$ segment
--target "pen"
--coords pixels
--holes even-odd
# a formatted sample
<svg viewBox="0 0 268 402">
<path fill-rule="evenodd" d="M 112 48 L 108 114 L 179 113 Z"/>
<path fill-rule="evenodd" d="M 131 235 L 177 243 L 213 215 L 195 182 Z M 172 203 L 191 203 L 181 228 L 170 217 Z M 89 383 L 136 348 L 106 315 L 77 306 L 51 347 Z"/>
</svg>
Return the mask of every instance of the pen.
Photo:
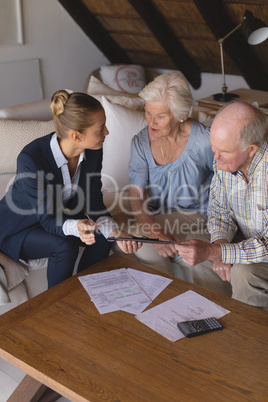
<svg viewBox="0 0 268 402">
<path fill-rule="evenodd" d="M 90 217 L 85 209 L 83 211 L 85 216 L 86 216 L 91 226 L 92 224 L 92 226 L 95 225 L 95 223 Z"/>
</svg>

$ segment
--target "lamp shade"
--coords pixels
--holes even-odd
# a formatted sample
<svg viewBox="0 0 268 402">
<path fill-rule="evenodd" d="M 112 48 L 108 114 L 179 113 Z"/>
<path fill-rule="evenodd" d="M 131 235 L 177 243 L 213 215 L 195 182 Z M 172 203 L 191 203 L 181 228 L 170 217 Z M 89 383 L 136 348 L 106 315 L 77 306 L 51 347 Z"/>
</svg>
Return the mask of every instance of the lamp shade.
<svg viewBox="0 0 268 402">
<path fill-rule="evenodd" d="M 268 28 L 266 24 L 261 20 L 257 18 L 254 17 L 253 13 L 248 10 L 246 10 L 244 14 L 244 17 L 246 17 L 246 34 L 248 39 L 248 43 L 251 45 L 256 45 L 261 43 L 267 39 L 268 37 Z"/>
<path fill-rule="evenodd" d="M 248 35 L 248 43 L 251 45 L 256 45 L 261 43 L 267 39 L 268 37 L 268 27 L 261 27 Z"/>
</svg>

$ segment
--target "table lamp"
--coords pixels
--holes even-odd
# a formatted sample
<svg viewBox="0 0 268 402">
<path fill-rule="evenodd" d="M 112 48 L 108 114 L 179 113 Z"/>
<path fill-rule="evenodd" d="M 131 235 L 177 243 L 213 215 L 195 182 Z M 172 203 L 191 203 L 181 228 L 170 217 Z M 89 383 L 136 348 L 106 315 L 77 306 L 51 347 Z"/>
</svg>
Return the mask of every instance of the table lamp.
<svg viewBox="0 0 268 402">
<path fill-rule="evenodd" d="M 225 78 L 224 65 L 223 48 L 223 44 L 225 40 L 244 24 L 246 24 L 246 30 L 247 40 L 250 45 L 256 45 L 261 43 L 268 38 L 268 28 L 266 24 L 262 20 L 255 18 L 252 12 L 247 9 L 244 14 L 243 18 L 238 26 L 237 26 L 225 36 L 223 38 L 219 38 L 218 42 L 220 46 L 221 68 L 222 74 L 222 93 L 215 94 L 213 97 L 214 100 L 221 102 L 228 102 L 234 99 L 239 97 L 239 95 L 231 93 L 227 93 L 227 89 Z"/>
</svg>

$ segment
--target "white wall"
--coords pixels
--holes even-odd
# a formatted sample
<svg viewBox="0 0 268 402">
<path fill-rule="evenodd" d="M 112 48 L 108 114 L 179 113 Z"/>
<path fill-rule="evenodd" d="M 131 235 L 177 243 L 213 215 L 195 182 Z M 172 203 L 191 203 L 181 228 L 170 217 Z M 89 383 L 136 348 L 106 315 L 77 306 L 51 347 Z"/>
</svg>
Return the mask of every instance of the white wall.
<svg viewBox="0 0 268 402">
<path fill-rule="evenodd" d="M 193 94 L 194 99 L 198 99 L 210 96 L 217 93 L 221 93 L 222 83 L 222 78 L 221 74 L 217 74 L 203 73 L 201 76 L 201 87 L 196 90 L 191 87 L 192 96 Z M 231 92 L 235 89 L 242 88 L 250 88 L 246 82 L 243 77 L 239 76 L 230 75 L 226 75 L 225 80 L 226 80 L 226 84 L 228 88 L 227 92 Z"/>
<path fill-rule="evenodd" d="M 202 73 L 201 76 L 201 85 L 199 89 L 195 89 L 190 85 L 191 92 L 195 100 L 202 99 L 200 98 L 208 97 L 217 93 L 221 93 L 222 83 L 222 74 Z M 250 88 L 242 76 L 226 75 L 225 78 L 226 84 L 228 89 L 227 92 L 231 92 L 233 90 L 240 88 Z M 160 73 L 172 72 L 174 70 L 164 69 L 155 69 Z M 219 61 L 220 64 L 220 58 Z"/>
<path fill-rule="evenodd" d="M 45 98 L 50 97 L 58 89 L 66 88 L 79 91 L 83 89 L 83 86 L 87 77 L 90 72 L 101 65 L 109 63 L 107 59 L 88 38 L 76 23 L 72 19 L 58 1 L 54 0 L 21 0 L 22 6 L 22 11 L 24 44 L 18 45 L 0 45 L 0 63 L 10 61 L 24 60 L 36 58 L 40 58 L 43 90 L 43 94 Z M 0 81 L 9 78 L 0 76 Z M 19 103 L 15 101 L 16 96 L 14 93 L 14 104 Z"/>
<path fill-rule="evenodd" d="M 50 97 L 56 90 L 65 88 L 79 91 L 82 90 L 86 79 L 89 73 L 96 68 L 105 64 L 109 64 L 108 60 L 87 37 L 80 28 L 72 19 L 57 0 L 21 0 L 22 6 L 22 16 L 24 44 L 18 45 L 0 45 L 0 63 L 5 62 L 26 60 L 33 59 L 40 59 L 41 77 L 44 98 Z M 197 90 L 191 90 L 195 99 L 202 98 L 221 91 L 221 76 L 217 74 L 202 74 L 202 86 Z M 0 107 L 5 107 L 14 104 L 23 103 L 23 99 L 30 101 L 37 99 L 29 99 L 25 96 L 35 96 L 37 95 L 26 94 L 21 84 L 21 96 L 19 97 L 20 84 L 17 84 L 18 77 L 16 77 L 16 89 L 13 95 L 13 101 L 9 100 L 9 104 L 4 104 L 5 97 L 0 89 Z M 244 87 L 248 87 L 243 78 L 235 76 L 226 77 L 228 91 L 237 88 Z M 3 80 L 12 80 L 12 77 L 5 73 L 5 77 L 0 76 L 0 88 Z"/>
</svg>

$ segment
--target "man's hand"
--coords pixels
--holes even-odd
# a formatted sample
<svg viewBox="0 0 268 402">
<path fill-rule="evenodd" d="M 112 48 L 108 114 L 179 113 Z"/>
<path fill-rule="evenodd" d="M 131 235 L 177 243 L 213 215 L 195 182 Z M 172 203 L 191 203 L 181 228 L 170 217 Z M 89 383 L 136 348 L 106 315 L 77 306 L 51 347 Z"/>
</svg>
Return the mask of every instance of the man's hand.
<svg viewBox="0 0 268 402">
<path fill-rule="evenodd" d="M 87 245 L 91 245 L 95 243 L 95 236 L 94 231 L 97 230 L 98 226 L 94 224 L 92 226 L 91 223 L 88 219 L 83 219 L 85 220 L 79 220 L 77 224 L 78 229 L 80 236 L 81 241 L 85 243 Z"/>
<path fill-rule="evenodd" d="M 221 261 L 214 261 L 213 266 L 213 271 L 224 281 L 232 282 L 231 281 L 231 272 L 232 264 L 225 264 Z"/>
<path fill-rule="evenodd" d="M 199 240 L 187 240 L 175 245 L 175 247 L 178 253 L 183 259 L 186 263 L 192 266 L 196 265 L 207 260 L 212 260 L 212 261 L 221 259 L 221 247 L 216 244 L 212 244 Z"/>
<path fill-rule="evenodd" d="M 163 257 L 167 258 L 168 257 L 174 257 L 177 255 L 177 251 L 175 247 L 175 244 L 160 244 L 154 243 L 154 247 L 158 254 Z M 169 234 L 161 234 L 156 237 L 160 240 L 165 240 L 181 242 L 181 239 L 175 236 L 173 236 Z M 151 236 L 154 237 L 156 236 Z"/>
</svg>

